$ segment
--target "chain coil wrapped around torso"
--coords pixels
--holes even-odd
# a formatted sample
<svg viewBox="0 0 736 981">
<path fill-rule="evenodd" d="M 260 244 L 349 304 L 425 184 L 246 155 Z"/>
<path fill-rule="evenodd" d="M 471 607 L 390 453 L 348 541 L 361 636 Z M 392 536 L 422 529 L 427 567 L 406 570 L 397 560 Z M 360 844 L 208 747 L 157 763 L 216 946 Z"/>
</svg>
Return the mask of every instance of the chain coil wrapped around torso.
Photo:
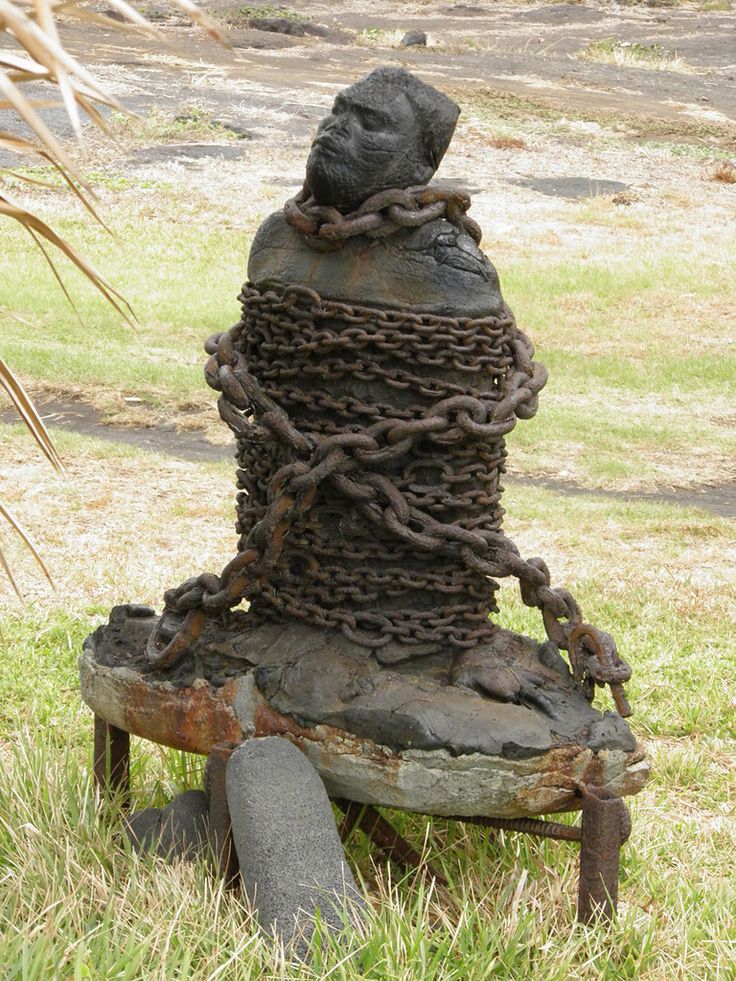
<svg viewBox="0 0 736 981">
<path fill-rule="evenodd" d="M 493 579 L 462 557 L 462 544 L 499 535 L 502 515 L 499 480 L 505 457 L 504 437 L 520 415 L 532 415 L 545 374 L 531 362 L 532 348 L 506 309 L 500 317 L 465 320 L 354 306 L 321 300 L 314 291 L 293 286 L 282 296 L 247 286 L 242 293 L 243 318 L 229 334 L 234 356 L 268 399 L 279 405 L 310 445 L 351 451 L 352 467 L 320 481 L 316 501 L 291 527 L 269 579 L 251 593 L 251 609 L 256 617 L 296 617 L 319 626 L 340 627 L 349 638 L 379 650 L 393 640 L 408 646 L 443 643 L 470 648 L 493 632 L 488 616 L 495 608 Z M 270 489 L 278 470 L 299 458 L 277 430 L 265 434 L 258 409 L 247 423 L 225 389 L 223 413 L 238 435 L 239 478 L 238 525 L 243 551 L 248 548 L 270 502 Z M 360 446 L 359 436 L 372 431 L 386 438 L 380 450 Z M 219 371 L 208 379 L 221 388 Z"/>
</svg>

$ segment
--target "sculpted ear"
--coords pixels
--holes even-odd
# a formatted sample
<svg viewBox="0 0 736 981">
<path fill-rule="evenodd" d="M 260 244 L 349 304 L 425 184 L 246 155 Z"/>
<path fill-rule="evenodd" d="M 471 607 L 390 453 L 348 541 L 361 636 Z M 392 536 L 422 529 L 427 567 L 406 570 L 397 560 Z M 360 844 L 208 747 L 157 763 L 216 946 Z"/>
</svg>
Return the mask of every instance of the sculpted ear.
<svg viewBox="0 0 736 981">
<path fill-rule="evenodd" d="M 424 113 L 427 125 L 424 131 L 425 145 L 427 150 L 428 160 L 434 171 L 436 171 L 450 144 L 460 114 L 460 110 L 456 103 L 436 90 L 432 90 L 435 96 L 434 103 L 431 113 Z"/>
</svg>

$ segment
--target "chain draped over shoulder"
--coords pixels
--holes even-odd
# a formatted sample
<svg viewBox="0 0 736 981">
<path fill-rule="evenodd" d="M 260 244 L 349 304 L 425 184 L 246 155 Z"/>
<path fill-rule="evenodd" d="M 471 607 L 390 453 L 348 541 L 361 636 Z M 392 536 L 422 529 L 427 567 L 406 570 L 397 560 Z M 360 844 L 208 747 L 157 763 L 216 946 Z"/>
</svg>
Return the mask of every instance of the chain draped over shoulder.
<svg viewBox="0 0 736 981">
<path fill-rule="evenodd" d="M 392 189 L 381 191 L 367 198 L 355 212 L 344 215 L 334 207 L 319 205 L 306 186 L 293 198 L 288 200 L 283 208 L 286 221 L 295 228 L 307 245 L 318 251 L 333 251 L 342 247 L 348 239 L 362 235 L 372 238 L 388 237 L 401 229 L 417 227 L 438 219 L 445 219 L 469 235 L 477 245 L 481 242 L 482 229 L 467 213 L 470 207 L 470 196 L 466 193 L 436 185 L 424 185 L 405 189 Z"/>
</svg>

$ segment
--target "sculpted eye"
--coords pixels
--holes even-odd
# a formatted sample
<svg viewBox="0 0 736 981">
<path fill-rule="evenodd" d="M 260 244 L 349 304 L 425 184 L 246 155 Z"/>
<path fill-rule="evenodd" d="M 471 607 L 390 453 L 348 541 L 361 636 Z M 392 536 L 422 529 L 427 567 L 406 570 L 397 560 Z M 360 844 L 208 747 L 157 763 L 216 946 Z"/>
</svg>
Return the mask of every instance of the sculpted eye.
<svg viewBox="0 0 736 981">
<path fill-rule="evenodd" d="M 367 112 L 363 114 L 361 121 L 364 129 L 370 131 L 376 131 L 384 128 L 384 121 L 382 117 L 375 113 Z"/>
</svg>

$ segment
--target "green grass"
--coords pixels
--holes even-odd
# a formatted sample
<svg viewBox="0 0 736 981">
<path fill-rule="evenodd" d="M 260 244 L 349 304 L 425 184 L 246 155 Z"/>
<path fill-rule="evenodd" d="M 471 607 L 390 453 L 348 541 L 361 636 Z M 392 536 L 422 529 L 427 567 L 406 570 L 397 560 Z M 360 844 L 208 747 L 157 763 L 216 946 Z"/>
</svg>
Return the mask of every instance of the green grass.
<svg viewBox="0 0 736 981">
<path fill-rule="evenodd" d="M 672 155 L 676 157 L 693 157 L 697 159 L 708 161 L 713 160 L 728 160 L 732 157 L 727 151 L 716 148 L 687 143 L 672 143 L 670 144 L 665 144 Z M 653 147 L 662 147 L 664 144 L 659 144 L 652 144 Z"/>
<path fill-rule="evenodd" d="M 239 7 L 218 12 L 214 14 L 232 26 L 247 26 L 252 19 L 273 18 L 282 18 L 297 22 L 302 22 L 306 19 L 304 15 L 285 7 L 275 4 L 267 4 L 253 5 L 247 4 Z"/>
<path fill-rule="evenodd" d="M 95 190 L 117 191 L 146 190 L 171 191 L 172 185 L 166 182 L 129 175 L 119 174 L 98 170 L 83 170 L 81 172 L 86 183 Z M 0 182 L 16 191 L 27 188 L 27 183 L 23 181 L 23 177 L 44 181 L 49 187 L 66 190 L 67 184 L 56 169 L 50 166 L 15 167 L 11 170 L 0 170 Z"/>
<path fill-rule="evenodd" d="M 180 106 L 175 113 L 153 108 L 146 116 L 135 116 L 117 112 L 111 113 L 110 124 L 116 138 L 129 142 L 148 144 L 155 143 L 164 144 L 172 142 L 195 142 L 202 139 L 216 139 L 235 140 L 235 134 L 213 118 L 212 112 L 203 105 L 195 104 Z"/>
<path fill-rule="evenodd" d="M 357 32 L 355 39 L 356 44 L 369 47 L 398 47 L 402 38 L 406 32 L 401 29 L 384 29 L 377 27 L 366 27 Z"/>
<path fill-rule="evenodd" d="M 204 339 L 213 331 L 226 329 L 236 320 L 239 312 L 236 296 L 246 276 L 248 239 L 239 228 L 204 227 L 196 221 L 173 224 L 166 218 L 114 223 L 115 240 L 91 224 L 62 218 L 56 228 L 94 261 L 112 283 L 126 283 L 125 295 L 140 320 L 137 332 L 120 322 L 84 279 L 69 267 L 62 269 L 83 322 L 79 321 L 58 290 L 50 270 L 19 230 L 4 228 L 5 263 L 0 271 L 0 292 L 5 306 L 34 323 L 34 330 L 9 319 L 3 322 L 2 351 L 6 360 L 27 377 L 54 385 L 103 386 L 140 395 L 158 406 L 200 401 L 203 390 Z"/>
</svg>

